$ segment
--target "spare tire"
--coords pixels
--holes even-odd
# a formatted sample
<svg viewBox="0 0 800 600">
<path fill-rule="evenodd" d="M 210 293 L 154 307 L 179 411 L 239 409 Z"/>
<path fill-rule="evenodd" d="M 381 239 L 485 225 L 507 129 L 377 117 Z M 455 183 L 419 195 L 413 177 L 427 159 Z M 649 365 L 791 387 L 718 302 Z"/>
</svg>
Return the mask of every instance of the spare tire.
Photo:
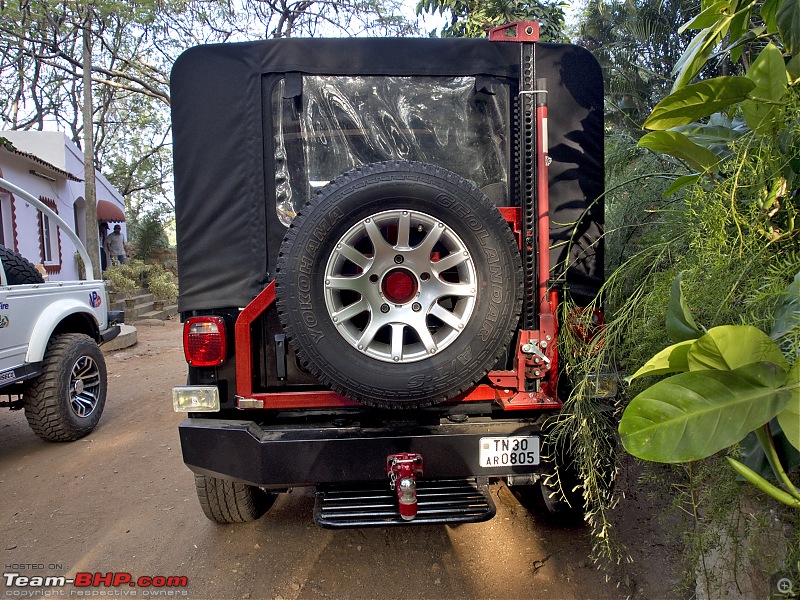
<svg viewBox="0 0 800 600">
<path fill-rule="evenodd" d="M 282 243 L 276 274 L 277 304 L 281 322 L 302 364 L 322 382 L 338 392 L 367 405 L 385 408 L 416 408 L 444 401 L 465 392 L 489 371 L 509 343 L 518 321 L 522 302 L 521 259 L 511 230 L 497 209 L 476 186 L 450 171 L 423 163 L 395 161 L 371 164 L 344 174 L 323 188 L 293 221 Z"/>
<path fill-rule="evenodd" d="M 6 276 L 9 285 L 15 285 L 44 283 L 43 277 L 33 264 L 19 254 L 3 246 L 0 246 L 0 256 Z"/>
</svg>

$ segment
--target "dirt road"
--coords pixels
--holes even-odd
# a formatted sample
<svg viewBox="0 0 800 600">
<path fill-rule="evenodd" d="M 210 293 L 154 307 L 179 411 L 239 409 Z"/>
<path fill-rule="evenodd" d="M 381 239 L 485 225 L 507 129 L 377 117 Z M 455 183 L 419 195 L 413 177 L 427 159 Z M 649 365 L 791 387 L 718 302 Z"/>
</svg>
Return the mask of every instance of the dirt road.
<svg viewBox="0 0 800 600">
<path fill-rule="evenodd" d="M 7 575 L 0 582 L 0 598 L 107 596 L 246 599 L 367 598 L 516 598 L 670 598 L 672 579 L 665 537 L 643 495 L 628 505 L 619 533 L 636 560 L 621 584 L 605 580 L 588 559 L 592 539 L 587 528 L 560 529 L 530 515 L 504 486 L 494 486 L 498 515 L 488 523 L 457 526 L 428 526 L 331 531 L 318 528 L 312 520 L 313 496 L 310 490 L 298 489 L 281 497 L 267 515 L 256 523 L 221 527 L 206 520 L 197 504 L 192 475 L 182 463 L 176 425 L 183 419 L 172 411 L 170 389 L 186 380 L 179 322 L 171 321 L 164 326 L 140 327 L 137 347 L 108 354 L 109 398 L 98 428 L 86 438 L 70 444 L 42 443 L 29 429 L 22 412 L 0 411 L 0 550 L 5 574 L 72 577 L 81 572 L 124 572 L 139 576 L 186 576 L 187 588 L 108 587 L 92 588 L 52 588 L 11 586 Z"/>
</svg>

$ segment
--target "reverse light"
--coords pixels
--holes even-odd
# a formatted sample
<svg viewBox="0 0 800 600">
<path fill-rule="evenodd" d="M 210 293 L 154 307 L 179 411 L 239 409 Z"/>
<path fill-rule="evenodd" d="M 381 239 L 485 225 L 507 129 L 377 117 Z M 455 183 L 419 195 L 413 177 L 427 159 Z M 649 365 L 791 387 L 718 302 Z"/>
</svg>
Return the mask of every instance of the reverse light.
<svg viewBox="0 0 800 600">
<path fill-rule="evenodd" d="M 218 412 L 220 409 L 220 401 L 218 388 L 215 386 L 175 386 L 173 389 L 173 407 L 175 412 Z"/>
<path fill-rule="evenodd" d="M 183 344 L 185 357 L 188 364 L 194 367 L 212 367 L 221 365 L 226 357 L 227 347 L 225 326 L 223 318 L 215 316 L 204 316 L 200 317 L 190 317 L 184 324 Z"/>
</svg>

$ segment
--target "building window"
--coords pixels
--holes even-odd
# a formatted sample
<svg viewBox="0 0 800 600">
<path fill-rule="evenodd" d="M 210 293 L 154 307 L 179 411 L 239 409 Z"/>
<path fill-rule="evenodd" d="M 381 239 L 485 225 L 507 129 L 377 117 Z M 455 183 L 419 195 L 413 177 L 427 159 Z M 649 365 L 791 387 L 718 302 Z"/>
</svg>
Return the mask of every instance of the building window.
<svg viewBox="0 0 800 600">
<path fill-rule="evenodd" d="M 56 274 L 60 272 L 62 259 L 61 255 L 60 232 L 57 224 L 45 215 L 39 212 L 39 227 L 40 251 L 42 262 L 47 273 L 52 274 Z M 57 206 L 55 201 L 40 196 L 40 200 L 51 209 L 58 214 Z"/>
<path fill-rule="evenodd" d="M 7 228 L 7 221 L 10 226 L 10 219 L 7 218 L 6 213 L 6 205 L 8 202 L 10 210 L 10 195 L 5 193 L 0 193 L 0 244 L 6 247 L 13 247 L 13 241 L 11 245 L 5 240 L 11 239 L 6 230 Z"/>
<path fill-rule="evenodd" d="M 77 201 L 73 206 L 73 216 L 74 230 L 77 236 L 83 241 L 85 240 L 82 230 L 83 229 L 82 224 L 80 208 Z"/>
</svg>

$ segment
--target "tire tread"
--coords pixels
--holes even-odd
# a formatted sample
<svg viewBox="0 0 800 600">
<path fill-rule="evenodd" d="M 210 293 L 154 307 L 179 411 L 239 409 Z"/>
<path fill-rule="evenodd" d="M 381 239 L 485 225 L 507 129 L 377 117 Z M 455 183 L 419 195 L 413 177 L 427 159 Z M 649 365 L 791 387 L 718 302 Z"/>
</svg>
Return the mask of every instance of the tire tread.
<svg viewBox="0 0 800 600">
<path fill-rule="evenodd" d="M 77 345 L 89 343 L 97 347 L 93 339 L 85 334 L 69 333 L 54 336 L 49 342 L 46 350 L 42 372 L 39 376 L 30 380 L 23 392 L 23 400 L 26 419 L 34 433 L 45 441 L 58 442 L 74 441 L 90 433 L 95 427 L 104 407 L 106 387 L 105 376 L 105 367 L 102 355 L 99 349 L 94 357 L 100 368 L 103 381 L 101 389 L 101 397 L 89 423 L 83 427 L 72 423 L 65 411 L 71 410 L 63 404 L 65 390 L 62 369 L 64 363 Z"/>
<path fill-rule="evenodd" d="M 16 252 L 4 246 L 0 245 L 0 255 L 9 285 L 17 285 L 45 283 L 41 274 L 32 263 Z"/>
<path fill-rule="evenodd" d="M 195 483 L 197 495 L 201 508 L 208 519 L 216 523 L 225 524 L 250 522 L 256 520 L 266 513 L 274 501 L 274 494 L 270 494 L 255 486 L 238 482 L 202 475 L 195 474 Z"/>
</svg>

